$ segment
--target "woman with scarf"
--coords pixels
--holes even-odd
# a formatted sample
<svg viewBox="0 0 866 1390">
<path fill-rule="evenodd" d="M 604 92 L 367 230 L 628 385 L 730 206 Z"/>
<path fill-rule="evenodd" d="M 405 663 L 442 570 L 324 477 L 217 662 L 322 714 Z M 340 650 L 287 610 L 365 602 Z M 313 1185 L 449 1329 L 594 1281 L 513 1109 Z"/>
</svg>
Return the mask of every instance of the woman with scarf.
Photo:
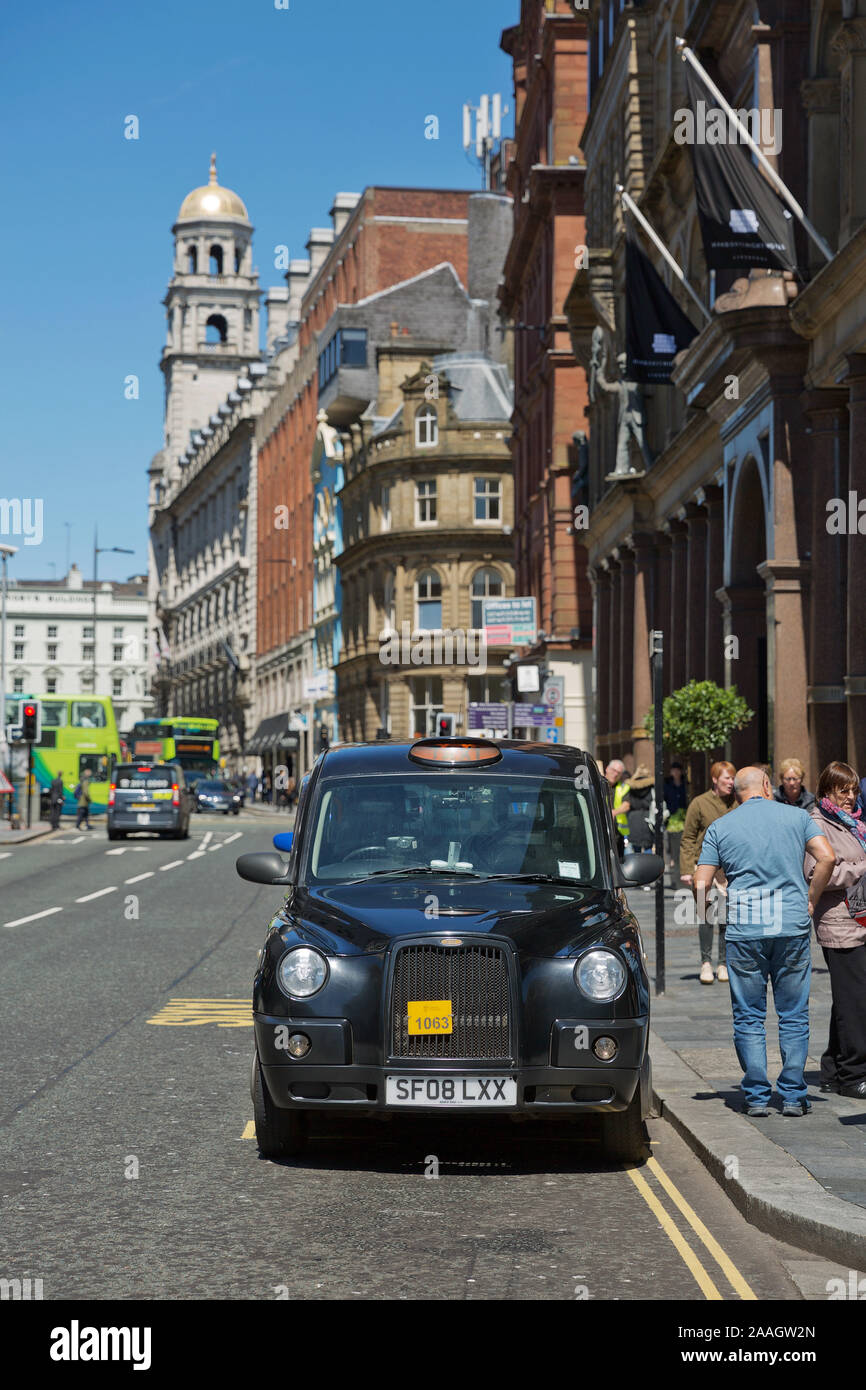
<svg viewBox="0 0 866 1390">
<path fill-rule="evenodd" d="M 810 812 L 836 855 L 836 865 L 827 887 L 814 909 L 814 925 L 830 974 L 832 1001 L 829 1042 L 821 1060 L 821 1090 L 866 1100 L 866 929 L 849 914 L 845 896 L 866 874 L 866 824 L 857 803 L 860 787 L 856 771 L 845 762 L 833 761 L 822 771 L 818 782 L 816 803 Z M 804 868 L 809 879 L 816 861 L 807 853 Z"/>
</svg>

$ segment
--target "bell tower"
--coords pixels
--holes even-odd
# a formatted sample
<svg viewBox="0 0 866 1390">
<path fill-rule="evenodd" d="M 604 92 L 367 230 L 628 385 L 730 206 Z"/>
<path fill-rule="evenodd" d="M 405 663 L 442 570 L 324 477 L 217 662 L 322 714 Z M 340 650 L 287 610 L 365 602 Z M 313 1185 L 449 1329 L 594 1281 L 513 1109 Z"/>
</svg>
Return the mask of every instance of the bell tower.
<svg viewBox="0 0 866 1390">
<path fill-rule="evenodd" d="M 252 228 L 245 205 L 236 193 L 218 184 L 215 155 L 211 156 L 209 183 L 191 191 L 182 203 L 174 230 L 174 266 L 166 297 L 166 342 L 160 363 L 165 379 L 165 439 L 162 462 L 166 481 L 198 431 L 207 426 L 210 417 L 231 391 L 238 375 L 248 364 L 260 360 L 258 276 L 252 265 Z"/>
</svg>

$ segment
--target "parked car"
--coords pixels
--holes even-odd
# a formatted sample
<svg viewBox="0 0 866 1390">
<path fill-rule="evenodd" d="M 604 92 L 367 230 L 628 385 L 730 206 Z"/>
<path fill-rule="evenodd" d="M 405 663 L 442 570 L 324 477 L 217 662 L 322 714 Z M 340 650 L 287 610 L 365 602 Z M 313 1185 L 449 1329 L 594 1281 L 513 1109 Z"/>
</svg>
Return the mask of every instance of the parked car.
<svg viewBox="0 0 866 1390">
<path fill-rule="evenodd" d="M 107 833 L 110 840 L 125 838 L 130 832 L 149 831 L 173 838 L 187 838 L 193 805 L 192 795 L 187 787 L 183 770 L 178 763 L 148 764 L 140 760 L 135 762 L 115 764 L 107 805 Z"/>
<path fill-rule="evenodd" d="M 201 778 L 196 784 L 195 791 L 196 808 L 200 811 L 219 811 L 225 814 L 239 814 L 241 799 L 237 791 L 225 780 Z"/>
<path fill-rule="evenodd" d="M 244 854 L 236 862 L 241 878 L 282 888 L 286 901 L 271 921 L 253 988 L 255 1045 L 251 1082 L 257 1140 L 264 1157 L 285 1157 L 302 1149 L 310 1111 L 372 1116 L 384 1112 L 459 1112 L 474 1126 L 484 1113 L 567 1120 L 582 1134 L 587 1115 L 600 1115 L 603 1141 L 610 1158 L 638 1160 L 645 1154 L 644 1119 L 650 1107 L 649 988 L 640 933 L 621 888 L 653 881 L 662 871 L 662 861 L 650 853 L 618 859 L 608 797 L 592 758 L 571 747 L 466 738 L 427 738 L 412 742 L 345 745 L 323 752 L 302 785 L 295 830 L 273 837 L 278 851 Z"/>
</svg>

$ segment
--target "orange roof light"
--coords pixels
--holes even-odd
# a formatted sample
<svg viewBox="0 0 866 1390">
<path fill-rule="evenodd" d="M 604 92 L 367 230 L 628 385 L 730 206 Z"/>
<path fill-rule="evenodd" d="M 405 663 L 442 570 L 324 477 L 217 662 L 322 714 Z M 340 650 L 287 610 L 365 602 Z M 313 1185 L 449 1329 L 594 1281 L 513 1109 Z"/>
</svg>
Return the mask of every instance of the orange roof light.
<svg viewBox="0 0 866 1390">
<path fill-rule="evenodd" d="M 416 762 L 429 763 L 451 766 L 462 764 L 492 763 L 501 759 L 501 750 L 492 742 L 482 739 L 443 739 L 429 738 L 420 741 L 412 746 L 408 756 Z"/>
</svg>

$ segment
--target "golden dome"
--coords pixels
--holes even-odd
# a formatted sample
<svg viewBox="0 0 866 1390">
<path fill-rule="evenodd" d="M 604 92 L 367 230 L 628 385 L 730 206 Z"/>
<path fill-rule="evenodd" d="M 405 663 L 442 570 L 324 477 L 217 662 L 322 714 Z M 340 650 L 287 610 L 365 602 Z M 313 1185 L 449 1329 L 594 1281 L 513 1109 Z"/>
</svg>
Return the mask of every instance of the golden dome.
<svg viewBox="0 0 866 1390">
<path fill-rule="evenodd" d="M 210 167 L 209 184 L 192 190 L 185 198 L 178 213 L 178 221 L 209 219 L 239 218 L 249 223 L 247 210 L 241 198 L 233 191 L 222 187 L 218 184 L 216 169 L 216 155 L 212 153 Z"/>
</svg>

